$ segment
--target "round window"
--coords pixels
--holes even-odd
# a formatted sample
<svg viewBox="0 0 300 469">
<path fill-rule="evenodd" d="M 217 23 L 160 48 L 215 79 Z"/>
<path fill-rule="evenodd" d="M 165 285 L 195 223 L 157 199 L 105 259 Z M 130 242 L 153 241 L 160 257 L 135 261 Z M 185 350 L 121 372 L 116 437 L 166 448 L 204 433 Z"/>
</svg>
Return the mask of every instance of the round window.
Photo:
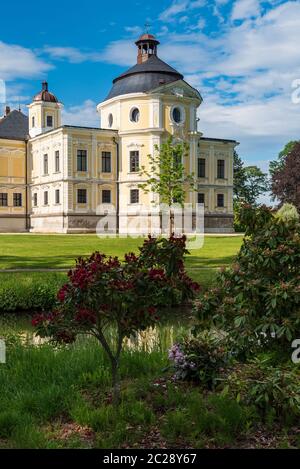
<svg viewBox="0 0 300 469">
<path fill-rule="evenodd" d="M 180 109 L 181 108 L 175 107 L 172 112 L 172 117 L 174 121 L 174 122 L 179 123 L 182 121 L 182 113 Z"/>
<path fill-rule="evenodd" d="M 140 113 L 138 108 L 134 108 L 131 110 L 131 114 L 130 118 L 132 122 L 137 122 L 139 121 Z"/>
<path fill-rule="evenodd" d="M 112 127 L 113 123 L 113 115 L 110 113 L 108 116 L 108 123 L 109 127 Z"/>
</svg>

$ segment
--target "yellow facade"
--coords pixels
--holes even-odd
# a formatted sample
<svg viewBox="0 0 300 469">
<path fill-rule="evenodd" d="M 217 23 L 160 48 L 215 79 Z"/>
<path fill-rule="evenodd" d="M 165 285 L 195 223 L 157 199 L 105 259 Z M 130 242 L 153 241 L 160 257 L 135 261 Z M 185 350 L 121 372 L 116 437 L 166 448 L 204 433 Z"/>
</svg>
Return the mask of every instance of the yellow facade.
<svg viewBox="0 0 300 469">
<path fill-rule="evenodd" d="M 128 212 L 133 216 L 145 209 L 151 209 L 160 202 L 157 194 L 146 193 L 138 186 L 146 180 L 140 173 L 141 166 L 149 169 L 148 155 L 155 153 L 155 148 L 171 137 L 174 142 L 187 142 L 189 149 L 184 162 L 186 174 L 193 174 L 196 190 L 187 192 L 186 201 L 195 210 L 198 202 L 205 205 L 205 230 L 215 232 L 231 232 L 233 224 L 233 154 L 237 141 L 205 138 L 198 128 L 197 111 L 202 102 L 200 93 L 183 80 L 183 76 L 156 57 L 158 41 L 151 35 L 145 34 L 137 41 L 138 51 L 137 65 L 116 79 L 108 98 L 97 106 L 102 128 L 75 127 L 61 124 L 61 113 L 62 105 L 53 94 L 48 91 L 48 84 L 43 81 L 42 88 L 29 105 L 28 136 L 24 141 L 0 139 L 0 191 L 7 191 L 7 205 L 0 206 L 0 231 L 29 228 L 32 232 L 94 232 L 108 207 L 113 205 L 117 220 Z M 13 202 L 16 191 L 21 194 L 22 206 L 16 206 Z M 22 218 L 23 225 L 18 224 Z"/>
<path fill-rule="evenodd" d="M 27 228 L 26 224 L 27 202 L 26 160 L 26 142 L 20 141 L 0 138 L 0 231 L 4 232 L 17 231 L 25 231 Z"/>
</svg>

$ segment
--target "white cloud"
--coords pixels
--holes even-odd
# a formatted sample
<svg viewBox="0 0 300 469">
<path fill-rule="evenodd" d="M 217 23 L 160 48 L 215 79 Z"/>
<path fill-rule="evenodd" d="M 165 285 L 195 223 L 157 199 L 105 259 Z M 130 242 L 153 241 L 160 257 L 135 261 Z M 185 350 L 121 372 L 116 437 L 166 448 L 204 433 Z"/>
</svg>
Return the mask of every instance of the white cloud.
<svg viewBox="0 0 300 469">
<path fill-rule="evenodd" d="M 45 53 L 50 55 L 51 57 L 55 59 L 64 60 L 66 59 L 72 63 L 80 63 L 91 58 L 87 55 L 80 51 L 80 50 L 73 47 L 55 47 L 47 46 L 43 49 Z"/>
<path fill-rule="evenodd" d="M 142 32 L 142 28 L 139 26 L 128 26 L 124 28 L 126 32 L 128 32 L 134 36 L 139 36 Z"/>
<path fill-rule="evenodd" d="M 136 61 L 136 56 L 137 54 L 136 47 L 131 39 L 124 40 L 114 41 L 109 44 L 100 55 L 100 59 L 104 62 L 116 64 L 123 66 L 133 65 Z"/>
<path fill-rule="evenodd" d="M 169 7 L 162 12 L 159 16 L 159 20 L 163 22 L 167 22 L 174 21 L 179 14 L 185 13 L 189 10 L 192 10 L 201 8 L 206 4 L 206 0 L 173 0 L 173 1 Z"/>
<path fill-rule="evenodd" d="M 186 11 L 188 4 L 188 0 L 174 0 L 170 6 L 159 15 L 159 20 L 164 22 L 166 21 L 167 22 L 173 20 L 175 16 Z"/>
<path fill-rule="evenodd" d="M 241 20 L 246 18 L 257 17 L 260 13 L 260 1 L 258 0 L 237 0 L 234 5 L 233 8 L 231 18 L 233 20 Z"/>
<path fill-rule="evenodd" d="M 36 54 L 29 49 L 16 45 L 8 44 L 0 41 L 0 79 L 5 80 L 11 80 L 19 78 L 30 78 L 43 75 L 52 68 L 52 65 L 39 58 Z"/>
<path fill-rule="evenodd" d="M 68 107 L 64 108 L 62 112 L 62 119 L 64 125 L 72 125 L 88 127 L 99 127 L 99 116 L 96 110 L 96 103 L 91 100 L 85 100 L 82 104 Z"/>
</svg>

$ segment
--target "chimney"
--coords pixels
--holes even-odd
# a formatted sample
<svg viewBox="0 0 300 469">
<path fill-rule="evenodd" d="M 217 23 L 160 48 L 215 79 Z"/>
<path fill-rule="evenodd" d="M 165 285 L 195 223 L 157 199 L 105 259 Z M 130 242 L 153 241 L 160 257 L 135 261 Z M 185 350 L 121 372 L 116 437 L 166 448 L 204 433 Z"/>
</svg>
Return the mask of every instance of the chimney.
<svg viewBox="0 0 300 469">
<path fill-rule="evenodd" d="M 9 116 L 7 115 L 9 114 L 11 110 L 9 106 L 6 106 L 5 109 L 5 116 Z"/>
</svg>

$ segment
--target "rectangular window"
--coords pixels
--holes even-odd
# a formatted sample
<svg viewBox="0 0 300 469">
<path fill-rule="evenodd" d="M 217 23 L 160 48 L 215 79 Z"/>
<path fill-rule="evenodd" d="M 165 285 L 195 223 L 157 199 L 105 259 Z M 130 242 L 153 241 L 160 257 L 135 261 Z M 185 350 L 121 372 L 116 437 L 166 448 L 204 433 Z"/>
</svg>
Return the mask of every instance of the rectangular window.
<svg viewBox="0 0 300 469">
<path fill-rule="evenodd" d="M 225 161 L 223 160 L 217 160 L 217 178 L 220 179 L 224 179 L 225 177 Z"/>
<path fill-rule="evenodd" d="M 20 193 L 14 193 L 13 196 L 13 205 L 16 207 L 21 207 L 22 205 L 22 194 Z"/>
<path fill-rule="evenodd" d="M 131 190 L 130 191 L 130 203 L 132 204 L 139 203 L 139 190 L 137 189 L 133 189 Z"/>
<path fill-rule="evenodd" d="M 87 171 L 87 150 L 77 150 L 77 171 L 81 171 L 83 172 Z"/>
<path fill-rule="evenodd" d="M 45 191 L 44 194 L 44 205 L 48 205 L 48 191 Z"/>
<path fill-rule="evenodd" d="M 220 207 L 224 207 L 224 194 L 217 194 L 217 206 Z"/>
<path fill-rule="evenodd" d="M 87 202 L 87 190 L 85 189 L 78 189 L 77 194 L 77 202 L 81 204 L 86 204 Z"/>
<path fill-rule="evenodd" d="M 37 193 L 34 193 L 33 196 L 33 204 L 36 208 L 37 204 Z"/>
<path fill-rule="evenodd" d="M 7 207 L 8 203 L 7 194 L 8 193 L 2 192 L 0 194 L 0 207 Z"/>
<path fill-rule="evenodd" d="M 44 174 L 44 175 L 48 175 L 48 155 L 46 154 L 44 154 L 44 158 L 43 162 L 44 168 L 43 166 Z"/>
<path fill-rule="evenodd" d="M 60 170 L 60 158 L 59 151 L 55 151 L 55 172 L 59 172 Z"/>
<path fill-rule="evenodd" d="M 107 151 L 103 152 L 102 153 L 102 172 L 107 173 L 111 173 L 111 152 L 105 152 Z"/>
<path fill-rule="evenodd" d="M 5 207 L 9 206 L 8 205 L 8 194 L 6 193 L 0 193 L 0 206 Z"/>
<path fill-rule="evenodd" d="M 58 189 L 56 190 L 55 191 L 55 203 L 58 204 L 60 203 L 60 190 Z"/>
<path fill-rule="evenodd" d="M 206 163 L 204 158 L 198 158 L 198 177 L 204 178 L 205 176 L 205 163 Z"/>
<path fill-rule="evenodd" d="M 198 203 L 201 204 L 205 204 L 205 194 L 203 193 L 198 193 Z"/>
<path fill-rule="evenodd" d="M 109 190 L 102 190 L 102 203 L 111 203 L 111 191 Z"/>
<path fill-rule="evenodd" d="M 130 151 L 130 172 L 138 172 L 139 170 L 139 151 Z"/>
<path fill-rule="evenodd" d="M 53 125 L 53 117 L 48 115 L 47 114 L 46 121 L 46 126 L 48 127 L 52 127 Z"/>
</svg>

